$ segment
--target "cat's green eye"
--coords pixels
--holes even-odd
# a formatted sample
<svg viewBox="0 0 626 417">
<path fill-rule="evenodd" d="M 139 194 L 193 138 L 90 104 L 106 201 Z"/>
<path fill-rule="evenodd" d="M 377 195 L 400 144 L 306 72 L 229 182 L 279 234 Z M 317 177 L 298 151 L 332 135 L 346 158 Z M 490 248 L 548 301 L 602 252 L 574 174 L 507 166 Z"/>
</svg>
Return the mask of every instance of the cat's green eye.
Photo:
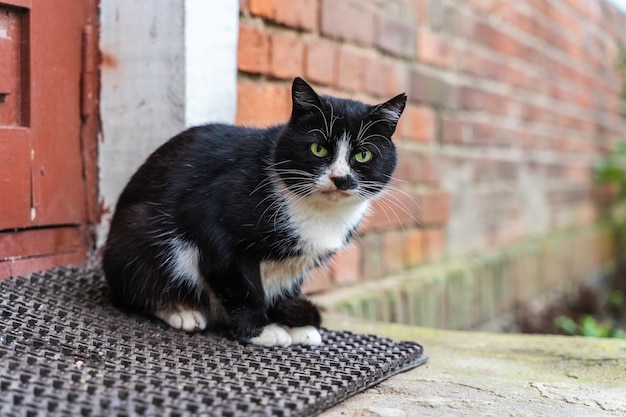
<svg viewBox="0 0 626 417">
<path fill-rule="evenodd" d="M 313 154 L 318 157 L 324 157 L 328 154 L 328 150 L 323 146 L 318 143 L 313 143 L 310 148 Z"/>
<path fill-rule="evenodd" d="M 360 163 L 365 163 L 371 160 L 372 159 L 372 155 L 371 151 L 363 149 L 363 150 L 358 151 L 354 156 L 355 160 Z"/>
</svg>

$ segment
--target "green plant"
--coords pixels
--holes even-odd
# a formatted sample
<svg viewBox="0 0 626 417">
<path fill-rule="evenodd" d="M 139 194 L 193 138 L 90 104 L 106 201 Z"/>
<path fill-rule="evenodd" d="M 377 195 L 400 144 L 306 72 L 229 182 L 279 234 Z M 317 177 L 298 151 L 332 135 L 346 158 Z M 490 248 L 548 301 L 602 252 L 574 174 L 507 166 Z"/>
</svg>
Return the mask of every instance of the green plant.
<svg viewBox="0 0 626 417">
<path fill-rule="evenodd" d="M 616 143 L 613 149 L 596 168 L 594 174 L 595 183 L 599 185 L 613 185 L 618 187 L 620 199 L 626 199 L 626 141 Z M 619 51 L 616 67 L 617 74 L 621 81 L 621 91 L 620 95 L 621 107 L 621 116 L 626 119 L 626 46 L 618 45 Z"/>
<path fill-rule="evenodd" d="M 574 335 L 601 338 L 613 338 L 626 339 L 626 332 L 613 326 L 611 322 L 603 322 L 596 320 L 592 315 L 585 315 L 580 318 L 579 323 L 566 316 L 558 316 L 555 320 L 555 325 L 569 335 Z"/>
<path fill-rule="evenodd" d="M 626 199 L 626 142 L 623 141 L 616 144 L 612 152 L 607 155 L 600 164 L 596 166 L 594 173 L 594 182 L 598 185 L 612 185 L 616 187 L 618 192 L 617 196 L 621 199 Z"/>
</svg>

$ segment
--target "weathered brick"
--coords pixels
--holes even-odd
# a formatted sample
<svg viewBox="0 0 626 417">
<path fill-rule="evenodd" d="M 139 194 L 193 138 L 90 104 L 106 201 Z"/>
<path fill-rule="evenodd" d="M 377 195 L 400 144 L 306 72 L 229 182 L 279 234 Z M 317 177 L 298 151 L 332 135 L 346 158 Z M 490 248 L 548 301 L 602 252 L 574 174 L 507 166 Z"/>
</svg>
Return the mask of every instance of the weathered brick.
<svg viewBox="0 0 626 417">
<path fill-rule="evenodd" d="M 419 72 L 414 70 L 409 73 L 409 86 L 408 90 L 409 99 L 415 102 L 424 103 L 435 106 L 442 106 L 443 96 L 443 82 L 435 76 Z"/>
<path fill-rule="evenodd" d="M 406 91 L 406 77 L 404 64 L 398 61 L 383 58 L 379 56 L 371 56 L 366 58 L 364 73 L 365 81 L 364 88 L 366 92 L 379 98 L 387 99 Z"/>
<path fill-rule="evenodd" d="M 303 294 L 308 294 L 317 293 L 329 290 L 332 286 L 332 267 L 327 265 L 315 269 L 310 272 L 304 282 L 302 288 Z"/>
<path fill-rule="evenodd" d="M 417 196 L 421 209 L 418 215 L 418 220 L 422 226 L 442 226 L 446 224 L 450 215 L 450 195 L 448 192 L 441 190 L 432 190 L 421 194 Z"/>
<path fill-rule="evenodd" d="M 362 258 L 361 247 L 353 243 L 345 247 L 333 256 L 334 270 L 333 274 L 335 282 L 341 285 L 353 284 L 359 281 L 361 276 L 361 269 Z"/>
<path fill-rule="evenodd" d="M 337 86 L 342 89 L 352 92 L 359 92 L 363 90 L 365 82 L 365 66 L 366 58 L 358 51 L 345 47 L 340 49 L 338 56 L 338 71 Z"/>
<path fill-rule="evenodd" d="M 364 238 L 360 243 L 362 250 L 361 264 L 362 278 L 367 281 L 377 279 L 383 277 L 384 267 L 381 243 L 380 239 L 374 237 L 372 238 Z"/>
<path fill-rule="evenodd" d="M 445 144 L 459 144 L 470 143 L 472 140 L 472 135 L 473 131 L 471 127 L 462 121 L 448 117 L 441 117 L 439 124 L 440 128 L 440 141 Z"/>
<path fill-rule="evenodd" d="M 439 181 L 439 176 L 436 164 L 432 156 L 426 153 L 403 149 L 398 153 L 398 163 L 393 176 L 401 181 L 415 182 L 413 183 L 435 184 Z"/>
<path fill-rule="evenodd" d="M 425 256 L 426 260 L 430 261 L 434 261 L 438 260 L 442 258 L 445 252 L 445 238 L 443 229 L 439 228 L 428 228 L 424 230 L 424 242 Z"/>
<path fill-rule="evenodd" d="M 290 88 L 287 86 L 272 84 L 264 84 L 243 80 L 238 83 L 237 111 L 236 122 L 240 124 L 254 126 L 265 126 L 285 122 L 288 118 L 291 111 L 291 97 Z"/>
<path fill-rule="evenodd" d="M 430 142 L 435 139 L 436 131 L 436 114 L 432 109 L 424 106 L 417 106 L 410 104 L 406 106 L 406 107 L 400 119 L 397 131 L 400 136 L 404 138 L 420 142 Z"/>
<path fill-rule="evenodd" d="M 373 45 L 375 32 L 375 13 L 363 2 L 352 0 L 322 0 L 321 5 L 321 25 L 320 30 L 323 35 L 330 38 L 354 43 L 365 46 Z M 349 23 L 345 20 L 349 18 Z"/>
<path fill-rule="evenodd" d="M 270 74 L 277 78 L 285 78 L 290 79 L 303 74 L 304 64 L 304 44 L 299 37 L 291 36 L 280 34 L 272 34 L 270 37 L 271 48 L 270 61 Z"/>
<path fill-rule="evenodd" d="M 288 1 L 272 0 L 248 0 L 250 13 L 287 26 L 312 31 L 317 30 L 318 0 L 292 0 Z"/>
<path fill-rule="evenodd" d="M 269 60 L 270 44 L 268 35 L 263 30 L 243 24 L 239 27 L 238 65 L 239 70 L 254 73 L 267 73 L 269 66 Z"/>
<path fill-rule="evenodd" d="M 404 254 L 404 239 L 402 234 L 398 232 L 392 232 L 384 235 L 383 238 L 383 253 L 384 273 L 388 274 L 399 271 L 405 267 L 404 263 L 405 259 Z"/>
<path fill-rule="evenodd" d="M 247 0 L 249 11 L 253 15 L 264 17 L 268 19 L 273 19 L 275 15 L 275 0 Z"/>
<path fill-rule="evenodd" d="M 415 28 L 409 23 L 402 20 L 381 16 L 379 19 L 377 45 L 381 50 L 389 54 L 405 58 L 413 58 L 415 55 Z"/>
<path fill-rule="evenodd" d="M 335 85 L 337 72 L 337 62 L 338 50 L 334 44 L 325 42 L 307 43 L 305 50 L 305 75 L 308 80 L 312 82 L 327 85 Z"/>
<path fill-rule="evenodd" d="M 451 43 L 447 40 L 441 37 L 441 35 L 434 32 L 426 27 L 421 27 L 418 32 L 417 39 L 417 57 L 420 62 L 446 68 L 451 68 L 454 64 L 454 49 Z"/>
<path fill-rule="evenodd" d="M 407 267 L 413 267 L 421 264 L 424 260 L 425 255 L 424 250 L 425 238 L 422 230 L 418 229 L 409 229 L 404 236 L 403 252 L 404 258 L 404 262 Z"/>
</svg>

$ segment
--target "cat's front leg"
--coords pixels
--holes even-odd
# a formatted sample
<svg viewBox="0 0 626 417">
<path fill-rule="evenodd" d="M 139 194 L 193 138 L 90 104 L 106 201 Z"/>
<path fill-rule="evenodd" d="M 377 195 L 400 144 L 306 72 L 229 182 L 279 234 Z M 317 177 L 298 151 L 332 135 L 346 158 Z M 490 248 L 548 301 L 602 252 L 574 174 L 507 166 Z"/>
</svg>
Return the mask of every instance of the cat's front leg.
<svg viewBox="0 0 626 417">
<path fill-rule="evenodd" d="M 269 310 L 269 316 L 271 320 L 280 324 L 284 327 L 291 338 L 292 344 L 299 344 L 315 346 L 322 344 L 322 337 L 318 330 L 321 324 L 321 316 L 317 307 L 308 300 L 300 296 L 295 297 L 285 298 L 276 301 Z"/>
<path fill-rule="evenodd" d="M 276 346 L 289 346 L 292 342 L 290 335 L 284 328 L 272 322 L 269 316 L 258 263 L 244 260 L 239 260 L 236 265 L 227 273 L 220 276 L 212 275 L 210 285 L 230 317 L 230 323 L 236 336 L 240 339 L 254 344 L 271 347 Z"/>
</svg>

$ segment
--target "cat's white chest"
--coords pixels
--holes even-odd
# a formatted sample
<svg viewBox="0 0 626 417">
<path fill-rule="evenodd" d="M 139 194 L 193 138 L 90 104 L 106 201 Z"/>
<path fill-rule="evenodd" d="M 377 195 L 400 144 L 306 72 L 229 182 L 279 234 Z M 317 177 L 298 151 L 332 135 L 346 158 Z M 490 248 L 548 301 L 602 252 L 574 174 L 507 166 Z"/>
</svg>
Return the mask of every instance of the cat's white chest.
<svg viewBox="0 0 626 417">
<path fill-rule="evenodd" d="M 346 238 L 349 232 L 353 230 L 361 221 L 367 210 L 367 203 L 361 203 L 359 204 L 336 207 L 334 209 L 320 210 L 319 208 L 303 205 L 290 211 L 292 225 L 300 237 L 302 248 L 305 252 L 316 255 L 320 255 L 340 249 L 346 242 Z"/>
<path fill-rule="evenodd" d="M 360 202 L 356 204 L 322 208 L 302 203 L 289 208 L 289 222 L 292 230 L 298 237 L 299 243 L 298 248 L 301 252 L 301 256 L 293 257 L 278 261 L 265 261 L 261 263 L 261 274 L 266 298 L 269 302 L 282 293 L 290 290 L 299 279 L 313 268 L 319 259 L 338 250 L 345 245 L 348 234 L 355 229 L 364 216 L 368 208 L 367 203 Z"/>
</svg>

